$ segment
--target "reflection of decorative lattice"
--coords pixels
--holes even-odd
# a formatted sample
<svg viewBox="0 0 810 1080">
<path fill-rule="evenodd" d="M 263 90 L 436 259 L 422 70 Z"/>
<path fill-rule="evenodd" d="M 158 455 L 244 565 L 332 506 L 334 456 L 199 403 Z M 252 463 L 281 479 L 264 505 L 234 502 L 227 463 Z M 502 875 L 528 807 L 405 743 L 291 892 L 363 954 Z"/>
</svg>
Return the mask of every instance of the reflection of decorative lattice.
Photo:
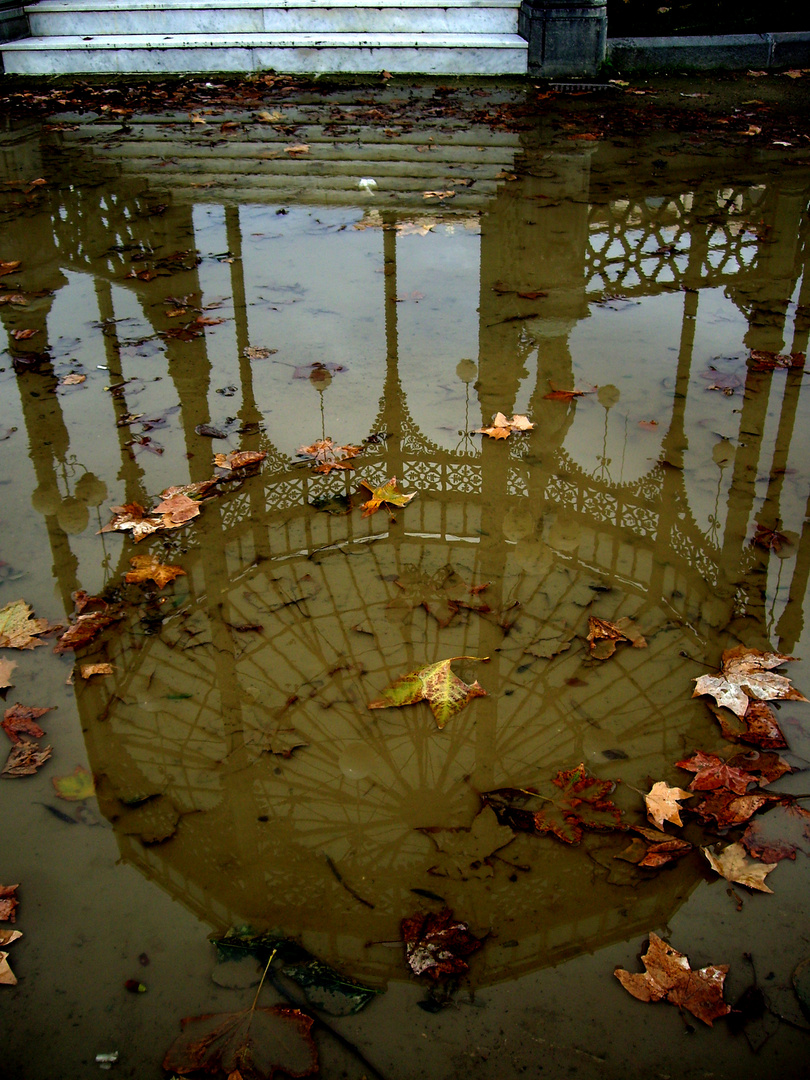
<svg viewBox="0 0 810 1080">
<path fill-rule="evenodd" d="M 481 466 L 473 461 L 469 461 L 459 464 L 448 464 L 445 468 L 447 488 L 451 490 L 467 493 L 480 493 L 482 489 Z"/>
<path fill-rule="evenodd" d="M 440 490 L 444 487 L 441 468 L 438 464 L 422 460 L 404 462 L 403 473 L 403 479 L 406 490 L 416 488 L 422 491 L 431 490 L 435 491 Z"/>
<path fill-rule="evenodd" d="M 657 533 L 658 521 L 658 514 L 640 505 L 625 505 L 621 507 L 618 517 L 619 524 L 633 529 L 637 534 L 645 536 L 653 536 Z"/>
<path fill-rule="evenodd" d="M 522 497 L 528 495 L 529 492 L 527 480 L 523 470 L 511 469 L 507 479 L 507 494 Z"/>
</svg>

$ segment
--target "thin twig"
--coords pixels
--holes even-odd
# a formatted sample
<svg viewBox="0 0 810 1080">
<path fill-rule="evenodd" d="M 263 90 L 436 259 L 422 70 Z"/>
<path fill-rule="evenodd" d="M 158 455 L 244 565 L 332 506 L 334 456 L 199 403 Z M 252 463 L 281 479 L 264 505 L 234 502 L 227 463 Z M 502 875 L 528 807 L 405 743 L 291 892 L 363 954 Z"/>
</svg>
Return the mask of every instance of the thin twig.
<svg viewBox="0 0 810 1080">
<path fill-rule="evenodd" d="M 361 896 L 350 886 L 346 883 L 336 866 L 331 858 L 327 854 L 326 862 L 336 879 L 349 894 L 359 902 L 371 909 L 375 909 L 375 905 Z"/>
</svg>

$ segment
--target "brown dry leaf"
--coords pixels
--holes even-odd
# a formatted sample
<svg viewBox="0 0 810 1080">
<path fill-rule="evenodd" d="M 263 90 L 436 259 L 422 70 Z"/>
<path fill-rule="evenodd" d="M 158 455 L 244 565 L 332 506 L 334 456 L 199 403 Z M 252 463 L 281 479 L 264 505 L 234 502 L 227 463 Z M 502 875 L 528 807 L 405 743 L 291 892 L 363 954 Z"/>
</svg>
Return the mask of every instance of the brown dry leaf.
<svg viewBox="0 0 810 1080">
<path fill-rule="evenodd" d="M 456 920 L 451 911 L 446 908 L 438 913 L 423 913 L 401 920 L 401 934 L 405 947 L 407 963 L 416 975 L 425 975 L 434 980 L 450 975 L 456 975 L 466 972 L 469 966 L 464 958 L 481 948 L 484 942 L 472 934 L 467 924 Z"/>
<path fill-rule="evenodd" d="M 17 980 L 7 962 L 8 953 L 4 951 L 0 951 L 0 985 L 17 985 Z M 0 933 L 0 946 L 5 946 L 14 942 L 23 936 L 21 931 L 15 930 L 2 930 Z"/>
<path fill-rule="evenodd" d="M 82 679 L 88 679 L 96 675 L 100 675 L 104 676 L 113 674 L 115 669 L 111 663 L 104 663 L 81 664 L 80 672 Z"/>
<path fill-rule="evenodd" d="M 7 275 L 16 271 L 21 267 L 21 260 L 15 260 L 13 261 L 0 261 L 0 277 Z"/>
<path fill-rule="evenodd" d="M 614 654 L 618 643 L 624 641 L 630 642 L 634 648 L 644 648 L 648 646 L 646 640 L 635 628 L 632 620 L 627 617 L 622 617 L 614 623 L 590 615 L 589 620 L 589 631 L 586 639 L 589 644 L 590 654 L 594 659 L 605 660 Z"/>
<path fill-rule="evenodd" d="M 726 880 L 744 885 L 755 890 L 770 893 L 774 892 L 764 882 L 764 877 L 775 868 L 778 863 L 767 863 L 756 861 L 749 861 L 746 857 L 746 850 L 742 843 L 732 843 L 716 857 L 706 846 L 701 849 L 713 869 Z"/>
<path fill-rule="evenodd" d="M 426 200 L 433 200 L 431 199 L 444 200 L 455 197 L 455 190 L 449 190 L 441 191 L 435 190 L 437 191 L 423 191 L 423 198 Z"/>
<path fill-rule="evenodd" d="M 290 156 L 295 158 L 303 156 L 310 152 L 310 148 L 308 144 L 296 144 L 289 147 L 284 148 L 284 152 Z"/>
<path fill-rule="evenodd" d="M 78 385 L 84 383 L 86 380 L 87 376 L 83 374 L 73 373 L 66 376 L 59 381 L 59 386 L 74 385 Z"/>
<path fill-rule="evenodd" d="M 774 712 L 764 701 L 751 701 L 741 721 L 744 726 L 740 728 L 731 720 L 726 712 L 708 703 L 709 708 L 716 718 L 726 739 L 735 742 L 742 742 L 768 749 L 776 750 L 787 747 L 787 741 L 778 724 Z"/>
<path fill-rule="evenodd" d="M 729 764 L 714 754 L 707 755 L 701 751 L 696 751 L 691 758 L 676 762 L 677 767 L 696 774 L 690 785 L 690 791 L 715 790 L 719 788 L 726 788 L 740 795 L 745 794 L 748 786 L 756 780 L 749 772 Z"/>
<path fill-rule="evenodd" d="M 803 851 L 806 855 L 810 855 L 810 812 L 787 798 L 785 800 L 757 818 L 749 825 L 741 838 L 741 842 L 750 854 L 766 863 L 776 863 L 785 858 L 795 859 L 797 850 Z"/>
<path fill-rule="evenodd" d="M 16 340 L 28 340 L 40 332 L 38 329 L 21 329 L 19 330 L 13 330 L 11 336 Z"/>
<path fill-rule="evenodd" d="M 19 883 L 7 886 L 0 885 L 0 921 L 4 921 L 14 923 L 16 920 L 16 911 L 19 901 L 16 897 L 16 891 L 19 887 Z"/>
<path fill-rule="evenodd" d="M 212 477 L 207 480 L 185 485 L 177 485 L 171 486 L 161 492 L 161 499 L 168 499 L 176 495 L 185 495 L 199 502 L 203 500 L 209 491 L 219 483 L 219 477 Z"/>
<path fill-rule="evenodd" d="M 769 803 L 778 802 L 781 796 L 755 793 L 738 796 L 733 792 L 723 789 L 710 795 L 694 809 L 695 814 L 705 821 L 714 820 L 718 828 L 725 829 L 745 823 L 762 807 Z"/>
<path fill-rule="evenodd" d="M 200 506 L 198 501 L 184 494 L 178 493 L 165 498 L 153 509 L 152 513 L 162 515 L 162 528 L 178 528 L 200 514 Z"/>
<path fill-rule="evenodd" d="M 11 681 L 12 674 L 17 665 L 16 661 L 0 659 L 0 689 L 4 689 L 13 685 Z"/>
<path fill-rule="evenodd" d="M 654 784 L 650 791 L 644 798 L 649 816 L 659 828 L 663 828 L 664 821 L 668 821 L 679 826 L 683 825 L 680 815 L 681 808 L 678 802 L 692 797 L 692 793 L 683 789 L 675 787 L 669 787 L 663 780 Z"/>
<path fill-rule="evenodd" d="M 693 849 L 692 844 L 656 829 L 652 829 L 642 826 L 629 826 L 633 831 L 639 833 L 641 838 L 635 837 L 628 848 L 614 856 L 644 868 L 659 868 L 683 856 Z"/>
<path fill-rule="evenodd" d="M 804 367 L 806 359 L 805 353 L 797 352 L 786 354 L 780 354 L 764 350 L 752 350 L 749 358 L 752 362 L 750 370 L 759 371 L 772 371 L 778 369 L 799 369 Z"/>
<path fill-rule="evenodd" d="M 41 738 L 45 733 L 35 721 L 49 711 L 53 707 L 27 707 L 18 703 L 5 710 L 4 719 L 0 725 L 13 744 L 18 744 L 22 741 L 20 736 L 22 732 L 34 738 Z"/>
<path fill-rule="evenodd" d="M 13 747 L 3 769 L 0 772 L 0 776 L 6 776 L 12 778 L 34 774 L 52 755 L 52 746 L 42 748 L 37 744 L 21 738 Z"/>
<path fill-rule="evenodd" d="M 147 512 L 144 507 L 137 503 L 131 503 L 120 506 L 110 507 L 113 516 L 110 522 L 99 531 L 99 533 L 114 531 L 131 531 L 133 539 L 136 543 L 164 527 L 162 519 Z"/>
<path fill-rule="evenodd" d="M 45 643 L 37 639 L 37 635 L 45 633 L 54 628 L 44 619 L 34 619 L 31 607 L 21 599 L 7 604 L 0 612 L 0 647 L 9 648 L 32 649 Z"/>
<path fill-rule="evenodd" d="M 59 639 L 54 649 L 55 653 L 59 654 L 71 649 L 75 650 L 94 640 L 104 628 L 124 618 L 124 613 L 99 597 L 91 597 L 81 590 L 73 594 L 75 608 L 75 621 Z"/>
<path fill-rule="evenodd" d="M 728 708 L 742 719 L 749 706 L 749 699 L 768 700 L 780 699 L 808 701 L 803 695 L 793 688 L 789 678 L 773 673 L 773 669 L 797 658 L 776 653 L 763 653 L 758 650 L 740 645 L 723 652 L 719 675 L 704 675 L 695 679 L 695 689 L 692 696 L 708 695 L 714 698 L 718 705 Z"/>
<path fill-rule="evenodd" d="M 515 414 L 510 421 L 503 413 L 498 412 L 493 419 L 491 426 L 475 429 L 476 433 L 482 433 L 496 439 L 505 439 L 514 431 L 527 431 L 532 429 L 535 425 L 524 415 Z"/>
<path fill-rule="evenodd" d="M 544 399 L 565 401 L 568 402 L 579 397 L 596 392 L 597 388 L 594 387 L 588 390 L 579 390 L 575 389 L 569 390 L 556 389 L 550 381 L 551 391 L 544 395 Z"/>
<path fill-rule="evenodd" d="M 248 450 L 246 451 L 234 451 L 226 455 L 220 454 L 216 454 L 214 458 L 214 463 L 216 467 L 234 471 L 254 465 L 266 459 L 267 455 L 266 452 Z"/>
<path fill-rule="evenodd" d="M 355 468 L 348 460 L 362 453 L 363 447 L 352 445 L 338 445 L 328 438 L 319 440 L 308 446 L 302 446 L 297 449 L 297 455 L 310 458 L 316 463 L 315 472 L 328 473 L 333 470 L 347 470 Z"/>
<path fill-rule="evenodd" d="M 130 557 L 130 563 L 133 569 L 125 574 L 125 582 L 130 583 L 140 583 L 151 580 L 157 585 L 159 589 L 163 589 L 168 583 L 180 576 L 186 576 L 186 571 L 177 566 L 169 564 L 161 564 L 152 554 Z"/>
<path fill-rule="evenodd" d="M 731 1007 L 723 1001 L 723 983 L 728 970 L 728 965 L 711 965 L 698 970 L 692 970 L 687 957 L 673 948 L 656 935 L 651 932 L 648 950 L 641 958 L 646 970 L 643 974 L 616 968 L 614 973 L 626 990 L 639 1000 L 649 1002 L 665 999 L 686 1010 L 711 1027 L 714 1020 L 731 1012 Z"/>
</svg>

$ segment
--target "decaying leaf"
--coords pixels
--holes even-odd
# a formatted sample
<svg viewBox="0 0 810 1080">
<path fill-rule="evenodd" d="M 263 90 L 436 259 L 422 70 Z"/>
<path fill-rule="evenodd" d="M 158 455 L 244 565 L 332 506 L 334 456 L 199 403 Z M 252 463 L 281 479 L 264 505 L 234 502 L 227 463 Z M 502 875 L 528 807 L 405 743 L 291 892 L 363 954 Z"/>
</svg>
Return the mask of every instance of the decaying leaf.
<svg viewBox="0 0 810 1080">
<path fill-rule="evenodd" d="M 177 485 L 171 486 L 161 492 L 161 499 L 167 500 L 176 495 L 184 495 L 198 502 L 202 502 L 208 494 L 211 489 L 216 487 L 219 482 L 219 477 L 213 477 L 204 481 L 200 481 L 186 485 Z"/>
<path fill-rule="evenodd" d="M 631 830 L 641 835 L 634 838 L 628 848 L 614 856 L 644 868 L 659 868 L 672 862 L 692 850 L 692 844 L 656 829 L 652 829 L 642 826 L 630 826 Z"/>
<path fill-rule="evenodd" d="M 632 973 L 620 968 L 615 969 L 614 974 L 628 992 L 641 1001 L 650 1002 L 666 999 L 711 1026 L 714 1020 L 729 1013 L 732 1009 L 723 999 L 723 983 L 728 970 L 728 965 L 711 965 L 698 970 L 692 970 L 687 957 L 670 946 L 654 933 L 650 933 L 648 952 L 640 957 L 646 969 L 644 973 Z"/>
<path fill-rule="evenodd" d="M 162 528 L 168 528 L 179 527 L 200 514 L 200 506 L 199 501 L 181 493 L 176 493 L 164 499 L 153 509 L 152 513 L 156 515 L 162 515 Z"/>
<path fill-rule="evenodd" d="M 18 981 L 7 962 L 8 953 L 4 951 L 0 951 L 0 985 L 16 985 Z M 15 930 L 0 930 L 0 946 L 5 946 L 14 942 L 23 936 L 21 931 Z"/>
<path fill-rule="evenodd" d="M 755 819 L 747 828 L 741 839 L 742 844 L 750 854 L 766 863 L 776 863 L 785 858 L 795 859 L 797 849 L 810 856 L 810 811 L 801 807 L 787 796 L 785 799 Z"/>
<path fill-rule="evenodd" d="M 574 768 L 559 771 L 553 779 L 548 795 L 531 788 L 504 788 L 482 793 L 481 800 L 493 809 L 500 823 L 518 831 L 524 831 L 540 835 L 551 834 L 564 843 L 577 844 L 581 841 L 584 829 L 603 832 L 623 829 L 622 814 L 609 797 L 615 788 L 615 782 L 596 779 L 581 763 Z"/>
<path fill-rule="evenodd" d="M 755 793 L 738 795 L 724 788 L 711 794 L 694 809 L 694 813 L 704 821 L 714 820 L 718 828 L 724 829 L 743 824 L 765 805 L 779 800 L 781 796 Z"/>
<path fill-rule="evenodd" d="M 367 704 L 369 709 L 399 707 L 427 700 L 440 729 L 474 698 L 487 695 L 485 691 L 476 680 L 473 684 L 467 684 L 452 672 L 451 661 L 464 659 L 485 661 L 489 658 L 461 656 L 450 658 L 403 675 L 382 691 L 383 697 Z"/>
<path fill-rule="evenodd" d="M 503 413 L 497 412 L 490 427 L 483 427 L 474 431 L 490 436 L 496 439 L 506 439 L 514 431 L 527 431 L 533 429 L 535 425 L 524 415 L 515 414 L 510 421 Z"/>
<path fill-rule="evenodd" d="M 34 618 L 32 608 L 21 599 L 10 603 L 0 610 L 0 647 L 5 648 L 32 649 L 45 643 L 38 639 L 38 635 L 44 634 L 53 628 L 46 619 L 40 619 Z"/>
<path fill-rule="evenodd" d="M 65 776 L 51 778 L 57 796 L 67 801 L 81 801 L 92 797 L 95 793 L 94 775 L 81 765 L 77 765 L 73 773 Z"/>
<path fill-rule="evenodd" d="M 110 508 L 113 516 L 110 522 L 99 530 L 99 533 L 114 531 L 131 531 L 134 542 L 138 542 L 147 536 L 152 534 L 163 527 L 162 519 L 149 513 L 138 503 L 131 503 Z"/>
<path fill-rule="evenodd" d="M 683 825 L 680 815 L 681 808 L 678 802 L 692 797 L 692 793 L 683 789 L 675 787 L 669 787 L 663 780 L 654 784 L 650 791 L 645 797 L 648 815 L 659 828 L 663 828 L 664 821 L 668 821 L 679 826 Z"/>
<path fill-rule="evenodd" d="M 564 390 L 555 388 L 551 382 L 549 384 L 552 388 L 550 392 L 544 395 L 544 399 L 553 400 L 559 400 L 569 402 L 575 398 L 596 392 L 597 388 L 594 387 L 588 390 L 577 390 L 579 389 Z"/>
<path fill-rule="evenodd" d="M 485 602 L 476 598 L 486 589 L 489 583 L 469 586 L 451 566 L 447 565 L 431 575 L 414 566 L 407 567 L 401 578 L 394 582 L 402 591 L 402 595 L 397 597 L 388 604 L 389 608 L 406 607 L 412 609 L 420 605 L 435 618 L 441 628 L 447 627 L 461 609 L 487 613 L 491 610 Z"/>
<path fill-rule="evenodd" d="M 27 707 L 17 703 L 6 710 L 1 726 L 13 744 L 21 742 L 20 734 L 23 733 L 40 739 L 45 733 L 35 721 L 49 711 L 53 707 Z"/>
<path fill-rule="evenodd" d="M 438 913 L 417 914 L 401 921 L 401 934 L 405 947 L 406 961 L 416 975 L 425 975 L 434 980 L 450 975 L 457 975 L 467 971 L 469 966 L 464 958 L 481 948 L 483 941 L 472 934 L 467 924 L 456 920 L 450 910 L 446 908 Z"/>
<path fill-rule="evenodd" d="M 434 843 L 438 851 L 446 856 L 440 866 L 430 868 L 429 873 L 461 880 L 471 877 L 490 877 L 493 873 L 490 860 L 492 855 L 513 841 L 515 834 L 508 826 L 499 824 L 496 814 L 491 807 L 486 806 L 475 818 L 470 828 L 445 828 L 433 827 L 421 829 Z"/>
<path fill-rule="evenodd" d="M 130 563 L 133 569 L 125 574 L 125 581 L 129 583 L 139 583 L 151 580 L 157 585 L 159 589 L 163 589 L 168 583 L 180 576 L 186 576 L 186 571 L 175 565 L 167 564 L 161 564 L 152 554 L 130 557 Z"/>
<path fill-rule="evenodd" d="M 12 885 L 0 885 L 0 921 L 14 923 L 16 920 L 16 911 L 19 901 L 16 896 L 16 891 L 19 887 L 19 883 Z"/>
<path fill-rule="evenodd" d="M 728 713 L 708 703 L 710 709 L 717 719 L 725 738 L 734 742 L 742 742 L 767 749 L 775 750 L 784 748 L 788 745 L 771 707 L 762 701 L 750 701 L 743 717 L 737 719 L 737 723 L 741 723 L 743 727 L 735 726 L 735 722 L 731 720 Z"/>
<path fill-rule="evenodd" d="M 603 660 L 608 658 L 614 654 L 617 644 L 623 641 L 630 642 L 634 648 L 647 648 L 647 641 L 635 628 L 630 618 L 622 617 L 614 623 L 590 615 L 587 639 L 589 644 L 590 654 L 594 659 Z"/>
<path fill-rule="evenodd" d="M 183 1031 L 165 1054 L 163 1069 L 183 1075 L 194 1072 L 225 1073 L 232 1080 L 270 1080 L 278 1071 L 296 1079 L 312 1075 L 318 1071 L 318 1056 L 310 1031 L 314 1020 L 295 1008 L 280 1005 L 272 1007 L 256 1007 L 230 1013 L 209 1014 L 181 1020 Z"/>
<path fill-rule="evenodd" d="M 749 705 L 749 699 L 767 700 L 782 699 L 808 701 L 805 697 L 793 688 L 788 678 L 774 673 L 773 669 L 797 658 L 774 653 L 765 653 L 741 645 L 723 652 L 719 675 L 704 675 L 695 679 L 696 685 L 692 697 L 706 695 L 713 697 L 717 704 L 728 708 L 742 719 Z"/>
<path fill-rule="evenodd" d="M 80 670 L 80 674 L 83 679 L 88 679 L 96 675 L 100 675 L 104 676 L 113 674 L 115 669 L 111 663 L 99 662 L 100 663 L 82 664 Z"/>
<path fill-rule="evenodd" d="M 248 450 L 246 451 L 234 451 L 226 455 L 220 454 L 216 454 L 214 458 L 215 467 L 236 471 L 240 469 L 244 469 L 257 464 L 266 459 L 267 455 L 266 452 Z"/>
<path fill-rule="evenodd" d="M 415 497 L 416 493 L 404 494 L 399 490 L 396 477 L 393 477 L 381 486 L 374 488 L 362 479 L 359 483 L 371 493 L 371 498 L 363 504 L 363 516 L 367 517 L 373 514 L 384 505 L 388 506 L 389 512 L 393 508 L 404 507 Z"/>
<path fill-rule="evenodd" d="M 248 346 L 242 349 L 242 355 L 251 360 L 262 359 L 266 359 L 278 352 L 278 349 L 261 346 Z"/>
<path fill-rule="evenodd" d="M 732 766 L 714 754 L 707 755 L 701 751 L 696 751 L 691 758 L 676 762 L 677 767 L 696 773 L 690 785 L 690 791 L 715 790 L 719 788 L 726 788 L 740 795 L 745 794 L 748 787 L 755 779 L 748 771 Z"/>
<path fill-rule="evenodd" d="M 757 524 L 754 535 L 751 540 L 751 544 L 768 550 L 772 550 L 779 555 L 784 545 L 792 543 L 788 536 L 761 524 Z"/>
<path fill-rule="evenodd" d="M 118 608 L 108 604 L 99 598 L 85 598 L 81 602 L 77 602 L 75 620 L 68 629 L 59 639 L 53 651 L 58 654 L 70 650 L 76 650 L 91 642 L 107 627 L 124 618 L 124 614 Z M 81 606 L 86 600 L 97 601 L 93 606 L 95 610 L 83 611 Z"/>
<path fill-rule="evenodd" d="M 752 350 L 750 355 L 751 369 L 755 371 L 771 371 L 777 369 L 800 369 L 804 367 L 806 358 L 804 353 L 798 352 L 787 354 L 780 354 L 764 350 Z"/>
<path fill-rule="evenodd" d="M 0 689 L 4 689 L 13 685 L 11 681 L 12 673 L 17 666 L 17 662 L 3 659 L 0 659 Z"/>
<path fill-rule="evenodd" d="M 744 885 L 755 890 L 769 893 L 773 891 L 764 882 L 765 876 L 773 870 L 777 864 L 758 861 L 749 861 L 746 857 L 746 850 L 742 843 L 733 843 L 716 856 L 706 846 L 701 849 L 713 869 L 726 880 Z"/>
<path fill-rule="evenodd" d="M 297 452 L 298 456 L 310 458 L 315 462 L 314 472 L 327 473 L 333 470 L 347 470 L 355 468 L 349 459 L 356 457 L 362 452 L 363 447 L 351 445 L 336 445 L 330 437 L 315 442 L 308 446 L 300 446 Z"/>
<path fill-rule="evenodd" d="M 24 739 L 19 739 L 12 748 L 4 767 L 0 772 L 0 776 L 6 776 L 10 778 L 32 775 L 51 757 L 52 751 L 51 745 L 43 748 L 37 744 Z"/>
</svg>

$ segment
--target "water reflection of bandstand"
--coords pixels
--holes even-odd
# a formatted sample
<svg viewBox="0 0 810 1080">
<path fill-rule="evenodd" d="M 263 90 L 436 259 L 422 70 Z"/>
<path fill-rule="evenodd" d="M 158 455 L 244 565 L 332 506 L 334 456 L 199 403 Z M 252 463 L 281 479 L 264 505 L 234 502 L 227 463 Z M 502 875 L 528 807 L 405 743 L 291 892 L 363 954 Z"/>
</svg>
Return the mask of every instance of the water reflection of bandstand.
<svg viewBox="0 0 810 1080">
<path fill-rule="evenodd" d="M 451 452 L 429 441 L 409 413 L 397 361 L 396 305 L 386 302 L 386 389 L 371 431 L 386 431 L 389 439 L 367 452 L 363 476 L 373 482 L 394 474 L 421 495 L 395 522 L 312 513 L 312 495 L 351 487 L 346 477 L 315 479 L 260 434 L 247 441 L 269 453 L 261 474 L 225 500 L 207 506 L 189 555 L 188 597 L 155 635 L 113 637 L 106 648 L 122 674 L 112 694 L 104 684 L 77 687 L 77 698 L 104 809 L 117 818 L 122 854 L 210 923 L 267 922 L 303 936 L 313 951 L 371 973 L 388 974 L 390 961 L 363 941 L 390 938 L 416 887 L 436 890 L 480 929 L 493 924 L 499 935 L 479 969 L 486 979 L 547 963 L 664 920 L 692 880 L 680 870 L 638 888 L 620 913 L 604 873 L 550 843 L 533 850 L 518 840 L 519 859 L 535 865 L 524 878 L 498 863 L 491 877 L 465 883 L 426 872 L 442 861 L 418 826 L 469 823 L 477 803 L 470 789 L 532 780 L 583 759 L 605 775 L 605 752 L 632 743 L 634 759 L 619 770 L 633 784 L 648 773 L 648 762 L 680 751 L 691 665 L 680 658 L 707 601 L 719 599 L 729 616 L 756 607 L 746 532 L 753 502 L 752 485 L 740 482 L 720 540 L 706 535 L 693 518 L 680 471 L 659 463 L 634 483 L 619 485 L 587 473 L 562 446 L 567 422 L 539 455 L 537 440 Z M 616 289 L 626 296 L 685 288 L 684 321 L 666 442 L 677 455 L 690 371 L 693 320 L 700 289 L 711 283 L 732 289 L 750 311 L 752 344 L 774 348 L 773 298 L 791 295 L 801 273 L 806 223 L 801 195 L 749 186 L 730 191 L 707 179 L 687 196 L 669 191 L 624 199 L 588 199 L 587 155 L 570 154 L 544 161 L 555 177 L 503 188 L 482 222 L 478 398 L 483 418 L 514 401 L 515 371 L 537 346 L 529 324 L 508 318 L 526 307 L 492 293 L 492 285 L 552 290 L 556 321 L 547 335 L 532 404 L 542 413 L 546 378 L 571 372 L 566 336 L 589 302 Z M 105 276 L 121 281 L 120 254 L 132 243 L 156 252 L 194 246 L 189 208 L 180 201 L 153 218 L 154 196 L 117 200 L 103 190 L 95 210 L 116 233 L 106 264 L 75 232 L 88 227 L 87 210 L 52 215 L 56 265 L 94 272 L 102 322 L 115 315 Z M 368 714 L 363 703 L 400 672 L 451 653 L 494 657 L 477 675 L 491 692 L 438 734 L 420 710 Z M 467 616 L 441 635 L 417 613 L 397 622 L 388 611 L 393 579 L 414 564 L 433 572 L 449 562 L 475 581 L 493 580 L 487 599 L 500 612 L 519 599 L 519 617 L 509 635 L 492 619 Z M 584 669 L 579 645 L 551 660 L 533 658 L 529 646 L 554 618 L 586 620 L 586 612 L 635 615 L 650 633 L 650 650 L 624 653 L 599 670 Z M 515 222 L 541 185 L 566 199 L 546 212 L 563 243 L 542 245 L 528 257 L 515 252 Z M 165 347 L 182 406 L 211 375 L 204 340 Z M 82 577 L 53 515 L 48 520 L 65 601 Z M 277 733 L 291 727 L 308 745 L 288 760 L 265 753 Z M 798 384 L 785 393 L 777 454 L 787 455 Z M 121 453 L 127 500 L 143 497 L 143 474 L 129 455 Z M 248 365 L 240 364 L 244 423 L 260 420 Z M 762 432 L 762 396 L 745 396 L 739 428 Z M 741 482 L 759 456 L 759 439 L 751 438 L 734 460 Z M 197 450 L 199 412 L 184 407 L 182 424 L 189 452 Z M 167 844 L 143 845 L 138 836 L 170 829 L 179 815 L 177 835 Z M 229 250 L 240 248 L 238 208 L 228 207 Z M 792 594 L 803 596 L 808 562 L 801 548 Z M 382 232 L 383 254 L 396 265 L 396 233 Z M 54 463 L 40 446 L 36 466 L 41 483 Z M 576 917 L 565 904 L 574 874 L 579 896 Z M 783 648 L 798 634 L 795 611 L 784 627 Z M 245 295 L 237 260 L 231 272 L 234 296 Z M 113 333 L 107 354 L 127 374 Z M 396 273 L 386 278 L 386 301 L 396 294 Z M 247 326 L 236 326 L 240 347 L 249 341 Z M 53 398 L 53 431 L 59 431 L 58 400 Z M 66 452 L 65 440 L 55 439 L 50 452 Z M 361 905 L 345 884 L 375 907 Z M 226 546 L 206 542 L 225 534 Z"/>
</svg>

